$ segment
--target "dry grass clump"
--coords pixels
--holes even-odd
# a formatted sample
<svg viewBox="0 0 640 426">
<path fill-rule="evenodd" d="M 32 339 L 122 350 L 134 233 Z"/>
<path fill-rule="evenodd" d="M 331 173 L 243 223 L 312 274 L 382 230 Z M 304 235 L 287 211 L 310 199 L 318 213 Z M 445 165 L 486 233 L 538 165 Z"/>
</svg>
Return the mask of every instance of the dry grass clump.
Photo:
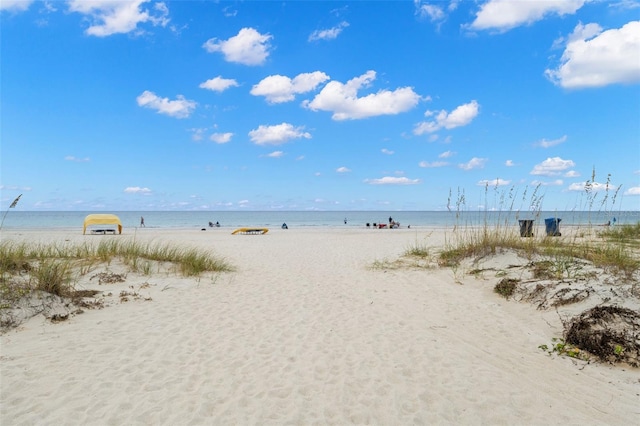
<svg viewBox="0 0 640 426">
<path fill-rule="evenodd" d="M 149 274 L 154 263 L 172 264 L 176 272 L 186 277 L 196 276 L 209 272 L 233 272 L 233 267 L 223 259 L 204 251 L 176 246 L 144 244 L 135 241 L 117 238 L 101 240 L 96 246 L 90 243 L 76 244 L 62 243 L 45 244 L 5 241 L 0 242 L 0 320 L 2 328 L 12 325 L 13 311 L 28 298 L 42 298 L 38 295 L 45 294 L 73 301 L 85 297 L 92 297 L 97 292 L 90 290 L 76 290 L 73 285 L 79 277 L 87 274 L 98 264 L 104 263 L 108 264 L 116 259 L 121 261 L 133 271 Z M 100 276 L 98 280 L 109 279 Z"/>
<path fill-rule="evenodd" d="M 565 336 L 566 342 L 581 348 L 598 357 L 601 361 L 610 362 L 625 362 L 634 367 L 640 367 L 640 313 L 629 309 L 616 306 L 597 306 L 584 312 L 578 317 L 571 320 L 566 329 Z"/>
<path fill-rule="evenodd" d="M 511 278 L 503 278 L 496 284 L 494 288 L 494 292 L 508 299 L 513 295 L 520 280 Z"/>
</svg>

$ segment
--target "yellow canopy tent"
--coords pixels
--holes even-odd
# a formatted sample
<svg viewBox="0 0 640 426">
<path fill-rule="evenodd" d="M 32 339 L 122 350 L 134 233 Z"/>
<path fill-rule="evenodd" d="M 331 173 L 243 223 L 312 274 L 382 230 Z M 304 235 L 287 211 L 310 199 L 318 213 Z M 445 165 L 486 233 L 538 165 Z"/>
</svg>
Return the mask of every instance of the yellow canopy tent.
<svg viewBox="0 0 640 426">
<path fill-rule="evenodd" d="M 98 225 L 117 225 L 119 234 L 123 233 L 122 232 L 122 225 L 119 217 L 113 214 L 90 214 L 85 217 L 84 221 L 83 232 L 85 235 L 87 226 Z"/>
</svg>

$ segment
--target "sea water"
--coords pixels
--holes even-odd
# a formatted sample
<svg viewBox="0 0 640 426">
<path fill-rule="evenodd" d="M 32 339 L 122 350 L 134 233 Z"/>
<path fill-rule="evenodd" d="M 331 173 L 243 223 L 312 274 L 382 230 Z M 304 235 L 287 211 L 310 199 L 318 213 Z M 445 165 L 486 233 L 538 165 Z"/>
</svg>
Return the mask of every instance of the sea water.
<svg viewBox="0 0 640 426">
<path fill-rule="evenodd" d="M 225 228 L 250 227 L 280 227 L 284 222 L 289 227 L 332 227 L 363 228 L 367 225 L 388 224 L 391 219 L 403 227 L 502 226 L 518 226 L 519 220 L 534 220 L 534 224 L 544 226 L 545 218 L 559 218 L 559 226 L 619 224 L 634 224 L 640 222 L 640 211 L 601 212 L 569 211 L 504 212 L 496 211 L 306 211 L 23 211 L 10 209 L 1 213 L 3 229 L 34 229 L 61 228 L 82 229 L 84 218 L 90 213 L 109 213 L 118 215 L 124 228 L 137 228 L 141 226 L 141 218 L 144 217 L 145 226 L 149 228 L 207 228 L 211 222 Z"/>
</svg>

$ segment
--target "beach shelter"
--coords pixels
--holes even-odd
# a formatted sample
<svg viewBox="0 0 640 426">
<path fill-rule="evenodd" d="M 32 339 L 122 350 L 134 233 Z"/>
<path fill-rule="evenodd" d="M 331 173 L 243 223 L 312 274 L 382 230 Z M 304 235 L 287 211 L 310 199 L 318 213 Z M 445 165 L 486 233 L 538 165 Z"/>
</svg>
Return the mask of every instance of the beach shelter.
<svg viewBox="0 0 640 426">
<path fill-rule="evenodd" d="M 83 230 L 83 234 L 85 234 L 87 226 L 98 225 L 117 225 L 119 234 L 123 233 L 122 232 L 122 225 L 120 220 L 118 216 L 113 214 L 90 214 L 85 217 L 84 221 Z"/>
</svg>

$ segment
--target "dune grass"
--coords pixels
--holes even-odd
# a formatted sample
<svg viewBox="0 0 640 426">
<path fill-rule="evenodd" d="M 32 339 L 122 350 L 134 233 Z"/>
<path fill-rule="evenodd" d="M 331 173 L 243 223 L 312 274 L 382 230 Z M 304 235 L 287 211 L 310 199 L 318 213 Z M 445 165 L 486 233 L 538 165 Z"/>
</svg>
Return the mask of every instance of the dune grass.
<svg viewBox="0 0 640 426">
<path fill-rule="evenodd" d="M 456 218 L 456 224 L 443 250 L 435 254 L 426 247 L 417 244 L 407 249 L 404 255 L 410 257 L 421 257 L 434 256 L 440 266 L 457 267 L 463 259 L 472 258 L 477 259 L 509 249 L 528 259 L 532 259 L 536 256 L 544 256 L 551 260 L 551 265 L 557 270 L 576 259 L 582 259 L 592 262 L 594 266 L 610 270 L 623 277 L 630 278 L 640 269 L 640 222 L 634 225 L 592 226 L 575 230 L 568 236 L 522 237 L 519 228 L 511 221 L 520 217 L 540 219 L 544 197 L 539 185 L 531 189 L 526 186 L 520 196 L 514 187 L 506 191 L 500 189 L 497 184 L 492 188 L 486 183 L 483 203 L 485 210 L 485 219 L 483 224 L 468 225 L 462 222 L 463 214 L 466 209 L 467 197 L 463 190 L 458 189 L 457 197 L 452 201 L 451 190 L 447 204 L 449 209 Z M 590 179 L 585 182 L 582 197 L 576 210 L 592 212 L 594 208 L 613 214 L 620 187 L 613 187 L 610 182 L 611 174 L 607 175 L 605 184 L 596 184 L 596 174 L 594 168 Z"/>
<path fill-rule="evenodd" d="M 73 291 L 74 274 L 85 275 L 97 265 L 108 264 L 114 260 L 120 260 L 133 271 L 145 274 L 150 274 L 153 262 L 170 264 L 174 266 L 176 272 L 188 278 L 209 272 L 230 272 L 234 269 L 228 262 L 205 251 L 166 244 L 149 244 L 119 238 L 102 240 L 97 244 L 84 243 L 80 244 L 58 243 L 47 244 L 6 241 L 0 242 L 0 295 L 1 307 L 33 291 L 42 291 L 64 297 L 69 296 Z"/>
</svg>

